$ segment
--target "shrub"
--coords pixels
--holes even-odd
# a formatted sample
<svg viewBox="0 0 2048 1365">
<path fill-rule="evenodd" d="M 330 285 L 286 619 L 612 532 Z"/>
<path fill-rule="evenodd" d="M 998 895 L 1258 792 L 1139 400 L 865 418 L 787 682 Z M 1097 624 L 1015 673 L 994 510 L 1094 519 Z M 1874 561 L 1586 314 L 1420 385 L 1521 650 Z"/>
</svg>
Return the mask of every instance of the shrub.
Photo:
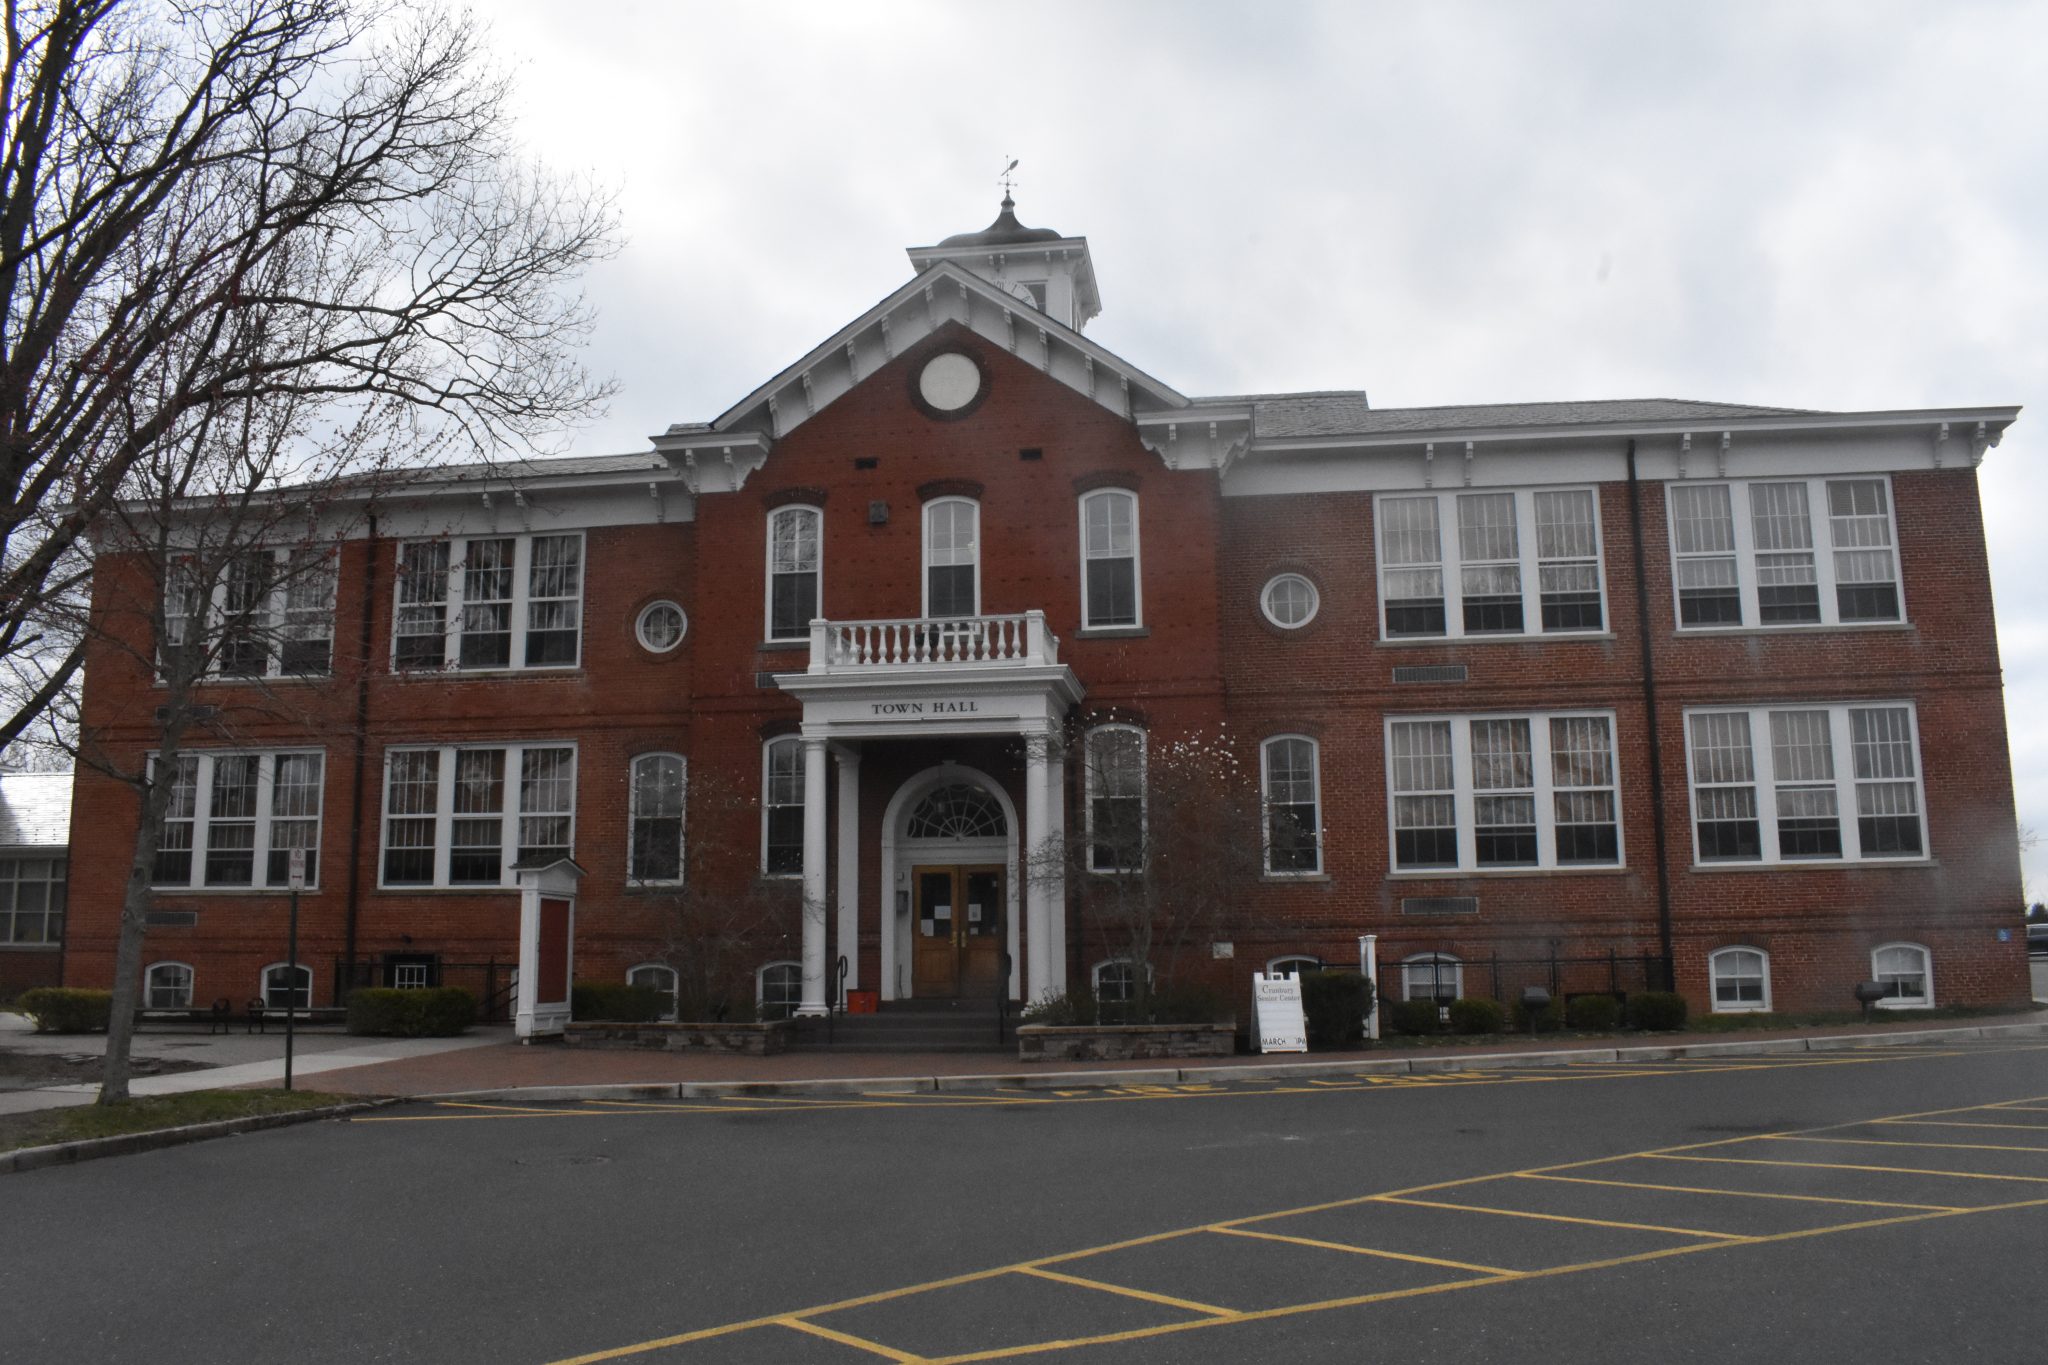
<svg viewBox="0 0 2048 1365">
<path fill-rule="evenodd" d="M 652 988 L 612 982 L 583 982 L 573 985 L 571 996 L 571 1016 L 573 1020 L 638 1023 L 659 1021 L 667 1011 L 670 999 L 665 992 Z"/>
<path fill-rule="evenodd" d="M 1590 1032 L 1611 1032 L 1618 1026 L 1621 1016 L 1621 1003 L 1614 996 L 1602 994 L 1576 996 L 1569 1001 L 1567 1007 L 1567 1020 L 1573 1029 Z"/>
<path fill-rule="evenodd" d="M 347 1004 L 347 1031 L 355 1036 L 440 1037 L 460 1035 L 476 1021 L 476 999 L 469 991 L 457 987 L 413 988 L 359 988 L 350 994 Z"/>
<path fill-rule="evenodd" d="M 1452 1001 L 1448 1007 L 1451 1032 L 1459 1034 L 1497 1034 L 1503 1030 L 1505 1019 L 1505 1013 L 1500 1003 L 1487 998 L 1460 998 Z"/>
<path fill-rule="evenodd" d="M 1096 1002 L 1085 986 L 1079 986 L 1067 992 L 1049 992 L 1026 1005 L 1020 1014 L 1020 1022 L 1052 1026 L 1092 1025 L 1097 1022 Z"/>
<path fill-rule="evenodd" d="M 39 1033 L 83 1033 L 106 1032 L 110 1018 L 111 992 L 63 987 L 37 987 L 23 992 L 17 999 L 14 1007 L 33 1021 Z"/>
<path fill-rule="evenodd" d="M 1199 983 L 1173 983 L 1155 991 L 1150 1000 L 1150 1014 L 1153 1021 L 1162 1024 L 1204 1024 L 1233 1022 L 1235 1012 L 1224 996 L 1208 985 Z"/>
<path fill-rule="evenodd" d="M 1387 1008 L 1387 1023 L 1396 1032 L 1413 1035 L 1425 1035 L 1437 1033 L 1440 1025 L 1438 1004 L 1433 1000 L 1403 1000 L 1390 1003 Z"/>
<path fill-rule="evenodd" d="M 1563 1027 L 1564 1015 L 1562 1004 L 1554 999 L 1540 1010 L 1531 1011 L 1523 1001 L 1517 999 L 1513 1008 L 1513 1027 L 1518 1032 L 1555 1032 Z"/>
<path fill-rule="evenodd" d="M 1687 1003 L 1681 995 L 1669 992 L 1643 992 L 1629 997 L 1626 1007 L 1626 1018 L 1630 1027 L 1645 1031 L 1674 1031 L 1684 1027 L 1687 1015 Z"/>
<path fill-rule="evenodd" d="M 1363 974 L 1350 971 L 1304 972 L 1299 978 L 1308 1040 L 1313 1048 L 1341 1048 L 1357 1044 L 1364 1037 L 1364 1020 L 1373 1008 L 1373 985 Z"/>
</svg>

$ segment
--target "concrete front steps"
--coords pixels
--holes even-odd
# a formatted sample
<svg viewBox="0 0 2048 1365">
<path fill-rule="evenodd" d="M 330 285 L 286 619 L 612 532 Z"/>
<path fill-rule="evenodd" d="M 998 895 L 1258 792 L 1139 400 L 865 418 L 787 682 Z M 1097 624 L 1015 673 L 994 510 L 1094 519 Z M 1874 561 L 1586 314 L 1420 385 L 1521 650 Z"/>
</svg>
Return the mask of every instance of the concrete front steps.
<svg viewBox="0 0 2048 1365">
<path fill-rule="evenodd" d="M 997 1034 L 998 1016 L 993 1000 L 912 1000 L 884 1002 L 876 1014 L 839 1014 L 829 1028 L 824 1020 L 804 1020 L 791 1051 L 881 1053 L 1014 1053 L 1016 1016 L 1013 1010 L 1006 1019 L 1000 1041 Z"/>
</svg>

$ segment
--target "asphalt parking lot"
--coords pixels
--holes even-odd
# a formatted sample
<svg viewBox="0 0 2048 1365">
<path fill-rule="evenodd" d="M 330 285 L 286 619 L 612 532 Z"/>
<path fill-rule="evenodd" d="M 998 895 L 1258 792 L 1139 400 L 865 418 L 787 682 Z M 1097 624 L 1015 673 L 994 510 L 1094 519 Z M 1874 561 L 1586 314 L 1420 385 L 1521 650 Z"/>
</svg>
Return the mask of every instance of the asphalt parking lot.
<svg viewBox="0 0 2048 1365">
<path fill-rule="evenodd" d="M 0 1202 L 16 1253 L 0 1271 L 0 1360 L 710 1362 L 1058 1360 L 1237 1362 L 1318 1355 L 1411 1361 L 1718 1361 L 1762 1351 L 1809 1361 L 2048 1360 L 2048 1307 L 2036 1287 L 2048 1231 L 2048 1046 L 1991 1043 L 1755 1058 L 1216 1085 L 549 1104 L 443 1103 L 4 1179 Z"/>
</svg>

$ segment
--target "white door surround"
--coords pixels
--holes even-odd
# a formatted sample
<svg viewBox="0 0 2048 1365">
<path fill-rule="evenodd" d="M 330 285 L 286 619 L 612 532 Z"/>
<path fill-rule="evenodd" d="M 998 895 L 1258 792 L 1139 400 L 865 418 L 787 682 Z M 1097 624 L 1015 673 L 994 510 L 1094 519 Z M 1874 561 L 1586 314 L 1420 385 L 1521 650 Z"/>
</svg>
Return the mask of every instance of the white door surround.
<svg viewBox="0 0 2048 1365">
<path fill-rule="evenodd" d="M 948 761 L 906 779 L 889 800 L 881 826 L 879 897 L 881 996 L 887 1000 L 909 998 L 912 920 L 910 875 L 914 866 L 984 865 L 999 862 L 1005 867 L 1006 950 L 1011 960 L 1009 987 L 1012 998 L 1020 998 L 1023 985 L 1019 906 L 1020 898 L 1019 820 L 1015 805 L 1000 783 L 981 770 Z M 955 783 L 980 787 L 998 802 L 1004 812 L 1006 832 L 1001 838 L 910 838 L 906 828 L 917 803 L 935 790 Z"/>
</svg>

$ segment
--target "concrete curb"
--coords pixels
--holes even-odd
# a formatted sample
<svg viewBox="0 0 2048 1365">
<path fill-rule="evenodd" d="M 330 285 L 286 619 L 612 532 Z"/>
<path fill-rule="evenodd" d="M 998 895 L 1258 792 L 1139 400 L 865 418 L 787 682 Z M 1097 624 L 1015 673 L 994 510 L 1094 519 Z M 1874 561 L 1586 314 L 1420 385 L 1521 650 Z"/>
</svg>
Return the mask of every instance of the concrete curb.
<svg viewBox="0 0 2048 1365">
<path fill-rule="evenodd" d="M 360 1101 L 305 1110 L 248 1116 L 157 1130 L 18 1149 L 0 1155 L 0 1175 L 158 1149 L 237 1134 L 345 1116 L 399 1102 L 391 1098 L 371 1098 Z"/>
<path fill-rule="evenodd" d="M 1655 1061 L 1832 1052 L 1862 1047 L 1902 1046 L 1984 1039 L 2048 1037 L 2048 1022 L 1880 1033 L 1583 1048 L 1360 1060 L 1260 1063 L 1239 1065 L 1054 1072 L 1038 1071 L 922 1076 L 515 1087 L 409 1096 L 418 1101 L 521 1102 L 596 1100 L 831 1096 L 972 1091 L 999 1088 L 1031 1090 L 1097 1089 L 1235 1081 L 1282 1081 L 1336 1076 L 1423 1075 L 1562 1066 L 1587 1062 Z"/>
</svg>

